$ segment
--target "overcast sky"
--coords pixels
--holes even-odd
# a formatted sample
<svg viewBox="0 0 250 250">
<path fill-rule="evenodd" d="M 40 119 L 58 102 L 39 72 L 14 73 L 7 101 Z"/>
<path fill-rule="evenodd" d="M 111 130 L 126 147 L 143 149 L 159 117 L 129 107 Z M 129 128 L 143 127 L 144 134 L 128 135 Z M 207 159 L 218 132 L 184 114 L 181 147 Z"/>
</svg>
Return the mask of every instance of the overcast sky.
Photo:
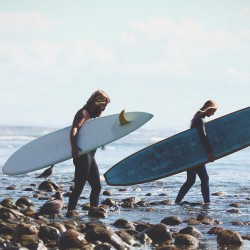
<svg viewBox="0 0 250 250">
<path fill-rule="evenodd" d="M 144 126 L 148 128 L 187 129 L 191 118 L 207 99 L 215 99 L 220 106 L 213 119 L 248 106 L 250 98 L 250 0 L 192 0 L 186 1 L 174 0 L 39 0 L 0 0 L 0 88 L 0 125 L 29 125 L 65 127 L 71 124 L 75 112 L 84 105 L 91 93 L 97 89 L 103 89 L 111 96 L 111 102 L 103 115 L 118 113 L 122 110 L 131 111 L 145 111 L 154 114 L 154 118 Z"/>
</svg>

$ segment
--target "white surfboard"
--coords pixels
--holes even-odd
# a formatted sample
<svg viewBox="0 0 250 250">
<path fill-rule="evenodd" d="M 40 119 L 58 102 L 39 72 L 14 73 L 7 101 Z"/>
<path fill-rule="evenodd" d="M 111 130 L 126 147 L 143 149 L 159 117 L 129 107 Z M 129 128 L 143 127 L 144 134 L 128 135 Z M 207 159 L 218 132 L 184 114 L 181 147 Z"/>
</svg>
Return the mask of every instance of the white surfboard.
<svg viewBox="0 0 250 250">
<path fill-rule="evenodd" d="M 2 173 L 9 175 L 16 175 L 35 171 L 72 158 L 71 153 L 70 134 L 71 126 L 65 128 L 48 134 L 38 138 L 28 143 L 19 149 L 7 160 L 2 169 Z M 132 132 L 140 127 L 152 118 L 154 115 L 143 112 L 125 112 L 123 111 L 119 114 L 101 117 L 88 120 L 81 128 L 78 133 L 77 144 L 82 154 L 86 153 L 112 142 Z"/>
</svg>

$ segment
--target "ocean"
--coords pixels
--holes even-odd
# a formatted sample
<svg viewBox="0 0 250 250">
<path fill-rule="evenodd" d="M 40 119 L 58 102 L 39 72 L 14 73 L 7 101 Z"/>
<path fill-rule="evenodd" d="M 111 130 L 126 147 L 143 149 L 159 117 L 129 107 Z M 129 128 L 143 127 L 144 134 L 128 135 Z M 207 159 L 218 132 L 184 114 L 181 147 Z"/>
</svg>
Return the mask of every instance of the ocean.
<svg viewBox="0 0 250 250">
<path fill-rule="evenodd" d="M 141 221 L 153 223 L 158 223 L 166 217 L 174 215 L 178 216 L 184 221 L 189 218 L 196 217 L 200 214 L 205 214 L 213 218 L 222 222 L 222 227 L 238 231 L 242 235 L 250 235 L 250 184 L 249 180 L 250 158 L 250 147 L 247 148 L 211 163 L 207 164 L 207 168 L 210 179 L 211 204 L 207 206 L 202 205 L 202 198 L 200 190 L 200 181 L 198 177 L 195 184 L 183 200 L 193 203 L 180 205 L 173 204 L 169 205 L 160 205 L 154 206 L 152 210 L 142 207 L 131 209 L 125 209 L 121 208 L 117 211 L 109 214 L 107 218 L 98 220 L 103 223 L 112 225 L 118 218 L 125 218 L 131 221 Z M 106 171 L 116 163 L 133 153 L 162 139 L 173 135 L 182 131 L 168 130 L 151 130 L 140 128 L 134 132 L 106 146 L 102 149 L 97 149 L 96 158 L 102 179 L 102 190 L 108 190 L 112 193 L 112 197 L 119 202 L 128 197 L 136 197 L 149 203 L 155 201 L 170 200 L 174 202 L 176 196 L 182 184 L 185 182 L 186 176 L 185 172 L 156 181 L 128 187 L 114 187 L 106 185 L 103 175 Z M 0 166 L 2 167 L 8 158 L 18 149 L 27 143 L 41 136 L 56 130 L 55 128 L 51 128 L 24 126 L 0 126 Z M 35 178 L 45 170 L 43 169 L 29 173 L 15 176 L 7 176 L 0 172 L 0 201 L 8 197 L 12 197 L 15 202 L 20 196 L 27 196 L 31 197 L 37 209 L 42 205 L 44 201 L 33 198 L 34 191 L 23 190 L 33 184 L 37 187 L 43 180 Z M 74 169 L 71 159 L 58 164 L 56 164 L 55 173 L 51 176 L 50 180 L 63 187 L 67 192 L 72 184 Z M 196 226 L 204 234 L 200 241 L 200 249 L 217 249 L 216 236 L 207 234 L 212 225 Z M 78 204 L 88 203 L 90 188 L 87 183 Z M 250 249 L 250 241 L 244 240 L 243 246 L 233 249 Z M 177 231 L 187 226 L 187 222 L 181 225 L 172 227 L 172 231 Z M 235 212 L 228 212 L 232 209 L 231 204 L 238 202 L 240 205 Z M 93 220 L 87 216 L 85 210 L 82 213 L 82 220 L 86 222 Z M 17 188 L 13 191 L 6 188 L 14 184 Z M 104 201 L 107 197 L 101 194 L 100 201 Z M 241 226 L 234 221 L 242 221 L 245 225 Z M 65 199 L 67 205 L 67 196 Z"/>
</svg>

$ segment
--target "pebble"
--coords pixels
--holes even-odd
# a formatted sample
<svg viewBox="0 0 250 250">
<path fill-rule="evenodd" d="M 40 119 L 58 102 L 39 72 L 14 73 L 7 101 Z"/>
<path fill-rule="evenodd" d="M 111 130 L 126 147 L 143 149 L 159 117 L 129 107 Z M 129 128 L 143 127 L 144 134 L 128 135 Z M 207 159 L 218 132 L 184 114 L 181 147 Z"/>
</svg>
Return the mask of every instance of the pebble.
<svg viewBox="0 0 250 250">
<path fill-rule="evenodd" d="M 152 193 L 145 195 L 151 199 L 150 201 L 145 201 L 141 195 L 129 197 L 121 200 L 112 198 L 112 191 L 104 191 L 102 196 L 110 196 L 102 202 L 101 207 L 91 208 L 88 204 L 82 205 L 85 215 L 93 218 L 93 222 L 84 224 L 84 220 L 71 220 L 64 217 L 57 218 L 57 221 L 50 222 L 41 216 L 36 217 L 36 200 L 50 200 L 52 190 L 59 190 L 62 188 L 50 181 L 44 181 L 42 185 L 38 185 L 38 190 L 32 190 L 37 195 L 21 196 L 15 203 L 11 197 L 4 198 L 0 202 L 0 248 L 19 249 L 47 249 L 51 248 L 58 249 L 76 248 L 85 249 L 131 249 L 135 248 L 142 249 L 146 245 L 153 249 L 178 249 L 183 248 L 194 249 L 199 245 L 199 241 L 203 242 L 205 238 L 203 231 L 210 235 L 211 239 L 215 241 L 220 245 L 235 245 L 239 246 L 244 245 L 244 240 L 249 242 L 250 238 L 248 234 L 242 236 L 236 231 L 226 228 L 215 226 L 223 222 L 215 218 L 213 218 L 206 213 L 201 213 L 196 217 L 184 218 L 183 220 L 177 215 L 170 215 L 162 218 L 158 218 L 159 223 L 153 224 L 147 221 L 134 221 L 123 218 L 112 221 L 112 213 L 118 213 L 120 208 L 133 210 L 138 209 L 144 212 L 157 212 L 157 206 L 166 206 L 167 213 L 171 214 L 171 206 L 173 206 L 173 201 L 167 199 L 160 201 L 152 201 Z M 242 226 L 250 226 L 250 221 L 231 221 L 231 225 Z M 232 207 L 232 211 L 237 211 L 237 208 L 243 205 L 239 202 L 233 202 L 228 205 Z M 194 203 L 185 202 L 182 206 L 193 206 Z M 60 206 L 60 210 L 64 214 L 67 207 Z M 122 189 L 121 192 L 129 190 Z M 230 211 L 225 209 L 224 213 Z M 181 224 L 184 228 L 180 229 Z M 165 195 L 156 195 L 160 197 Z"/>
</svg>

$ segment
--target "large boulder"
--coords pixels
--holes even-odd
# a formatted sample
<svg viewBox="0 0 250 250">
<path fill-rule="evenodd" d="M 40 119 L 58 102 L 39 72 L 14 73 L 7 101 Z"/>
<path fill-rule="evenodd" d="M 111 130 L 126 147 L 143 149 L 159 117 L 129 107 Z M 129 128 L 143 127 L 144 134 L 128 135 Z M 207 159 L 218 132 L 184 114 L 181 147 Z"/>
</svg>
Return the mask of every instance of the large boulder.
<svg viewBox="0 0 250 250">
<path fill-rule="evenodd" d="M 231 230 L 221 230 L 217 235 L 217 243 L 220 245 L 235 245 L 239 246 L 243 244 L 243 240 L 241 236 L 238 232 Z"/>
</svg>

